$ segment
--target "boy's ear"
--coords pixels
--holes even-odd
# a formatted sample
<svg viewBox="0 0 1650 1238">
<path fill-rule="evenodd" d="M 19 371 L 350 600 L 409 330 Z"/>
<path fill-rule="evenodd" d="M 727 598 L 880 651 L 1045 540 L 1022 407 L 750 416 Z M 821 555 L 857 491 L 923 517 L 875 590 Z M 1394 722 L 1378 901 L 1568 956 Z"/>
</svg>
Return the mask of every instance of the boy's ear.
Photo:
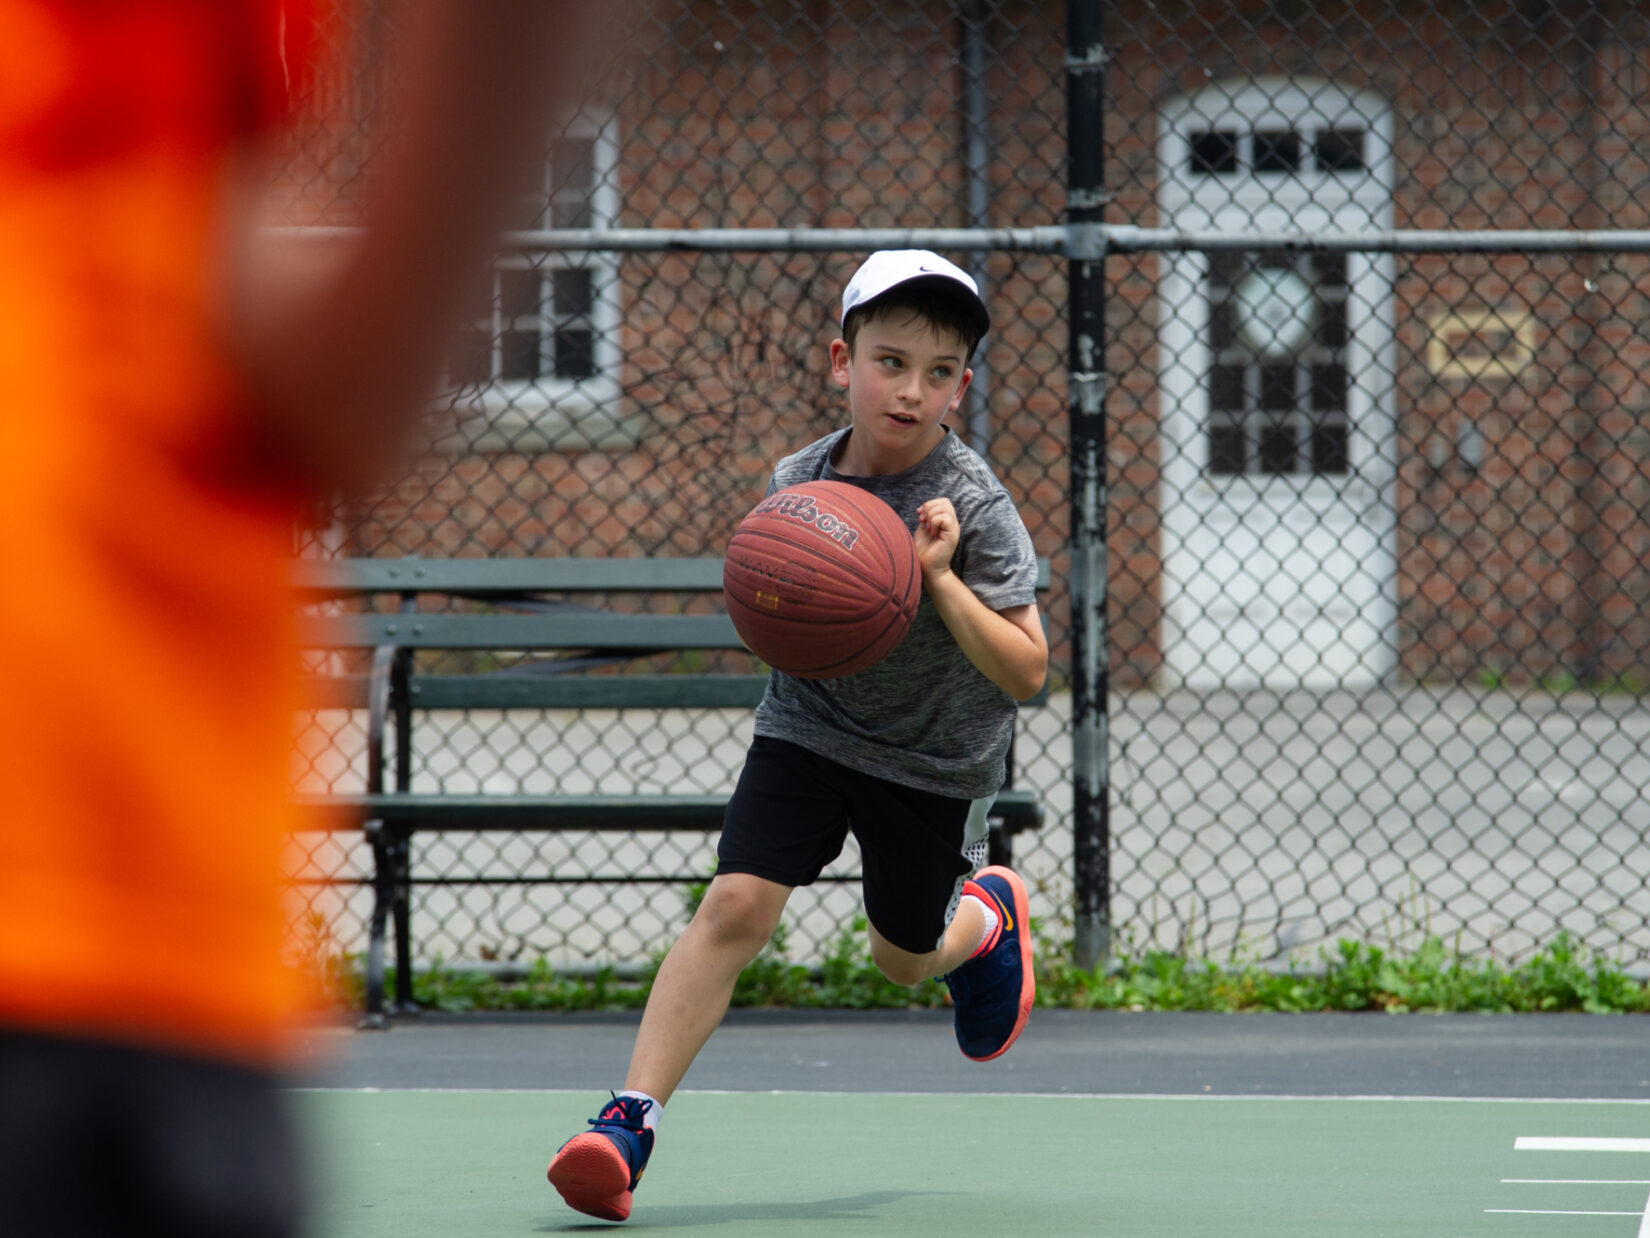
<svg viewBox="0 0 1650 1238">
<path fill-rule="evenodd" d="M 849 365 L 851 358 L 849 347 L 844 339 L 838 337 L 830 344 L 830 360 L 833 379 L 840 386 L 846 388 L 850 385 L 849 374 Z"/>
<path fill-rule="evenodd" d="M 954 413 L 958 411 L 962 402 L 963 398 L 971 383 L 973 373 L 971 368 L 965 368 L 958 387 L 948 406 L 948 411 Z"/>
</svg>

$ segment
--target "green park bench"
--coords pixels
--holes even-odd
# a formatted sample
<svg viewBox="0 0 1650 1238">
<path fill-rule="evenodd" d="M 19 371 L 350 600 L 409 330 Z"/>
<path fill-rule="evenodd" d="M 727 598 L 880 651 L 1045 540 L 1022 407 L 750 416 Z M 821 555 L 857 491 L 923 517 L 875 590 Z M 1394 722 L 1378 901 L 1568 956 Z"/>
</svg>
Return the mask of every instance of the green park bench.
<svg viewBox="0 0 1650 1238">
<path fill-rule="evenodd" d="M 385 1027 L 387 1013 L 416 1011 L 411 990 L 410 888 L 430 880 L 412 871 L 411 837 L 418 831 L 716 831 L 721 827 L 727 794 L 482 794 L 411 790 L 414 714 L 429 710 L 754 708 L 761 700 L 767 675 L 707 670 L 611 674 L 612 666 L 660 653 L 744 651 L 726 613 L 644 613 L 606 608 L 616 596 L 721 592 L 721 558 L 531 559 L 377 559 L 294 560 L 293 581 L 299 603 L 393 601 L 396 609 L 325 615 L 306 605 L 299 632 L 307 650 L 354 652 L 371 666 L 364 673 L 307 677 L 306 707 L 364 709 L 369 717 L 366 791 L 296 795 L 300 807 L 317 810 L 304 828 L 363 828 L 371 847 L 373 900 L 367 958 L 365 1027 Z M 1009 786 L 999 794 L 991 814 L 990 854 L 993 863 L 1009 862 L 1013 835 L 1040 827 L 1044 813 L 1034 793 Z M 449 673 L 421 673 L 415 655 L 423 652 L 556 653 L 564 658 L 512 668 Z M 394 921 L 396 970 L 394 1003 L 385 1003 L 386 933 Z M 458 599 L 485 604 L 480 610 L 454 611 L 449 604 Z M 1047 587 L 1048 563 L 1039 560 L 1039 588 Z M 606 606 L 574 601 L 572 597 L 599 598 Z M 385 742 L 394 734 L 392 762 Z"/>
</svg>

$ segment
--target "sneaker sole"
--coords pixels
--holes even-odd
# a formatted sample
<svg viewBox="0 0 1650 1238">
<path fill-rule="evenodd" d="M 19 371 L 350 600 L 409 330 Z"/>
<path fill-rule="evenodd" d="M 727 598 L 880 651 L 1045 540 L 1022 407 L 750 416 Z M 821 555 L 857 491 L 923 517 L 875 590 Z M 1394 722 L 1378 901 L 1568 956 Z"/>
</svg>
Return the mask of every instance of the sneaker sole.
<svg viewBox="0 0 1650 1238">
<path fill-rule="evenodd" d="M 988 875 L 1000 877 L 1008 884 L 1013 902 L 1012 911 L 1018 932 L 1017 940 L 1022 968 L 1022 982 L 1015 1025 L 1002 1046 L 989 1055 L 978 1057 L 964 1054 L 977 1063 L 991 1061 L 1005 1053 L 1012 1047 L 1026 1026 L 1035 996 L 1035 978 L 1032 960 L 1032 947 L 1028 915 L 1028 894 L 1022 879 L 1010 869 L 1000 866 L 988 866 L 975 874 L 975 880 Z"/>
<path fill-rule="evenodd" d="M 610 1140 L 601 1135 L 591 1132 L 576 1136 L 563 1146 L 547 1169 L 547 1177 L 569 1207 L 579 1212 L 609 1221 L 625 1221 L 631 1213 L 633 1196 L 629 1189 L 630 1169 L 623 1156 Z"/>
</svg>

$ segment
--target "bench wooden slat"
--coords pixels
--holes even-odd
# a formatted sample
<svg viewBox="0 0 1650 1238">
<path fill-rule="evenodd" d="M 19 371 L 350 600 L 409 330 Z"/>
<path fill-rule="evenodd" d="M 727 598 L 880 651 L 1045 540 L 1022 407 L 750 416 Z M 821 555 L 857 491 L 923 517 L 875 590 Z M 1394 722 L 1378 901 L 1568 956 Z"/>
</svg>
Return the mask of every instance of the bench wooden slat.
<svg viewBox="0 0 1650 1238">
<path fill-rule="evenodd" d="M 368 593 L 441 592 L 475 596 L 498 596 L 563 592 L 721 591 L 723 559 L 718 557 L 695 558 L 513 558 L 424 560 L 416 558 L 384 559 L 293 560 L 290 575 L 292 585 L 305 601 Z"/>
<path fill-rule="evenodd" d="M 765 674 L 739 675 L 638 674 L 595 676 L 499 672 L 487 675 L 442 675 L 415 677 L 410 685 L 413 708 L 456 710 L 470 709 L 693 708 L 755 708 L 761 701 L 769 678 Z M 361 709 L 369 707 L 369 677 L 312 675 L 304 678 L 300 698 L 307 709 Z M 1040 705 L 1048 700 L 1047 686 L 1022 704 L 1022 708 Z"/>
<path fill-rule="evenodd" d="M 407 793 L 304 795 L 293 797 L 302 810 L 342 812 L 357 819 L 380 819 L 413 828 L 479 832 L 503 829 L 560 829 L 661 831 L 720 828 L 728 794 L 624 794 L 616 795 Z M 1041 801 L 1031 792 L 1010 787 L 1000 792 L 990 814 L 1012 833 L 1039 827 L 1042 819 Z"/>
<path fill-rule="evenodd" d="M 768 679 L 764 674 L 734 675 L 638 674 L 593 676 L 573 674 L 503 672 L 481 675 L 437 675 L 413 677 L 409 694 L 414 709 L 752 708 L 761 702 Z M 363 709 L 369 704 L 369 677 L 361 676 L 312 676 L 305 678 L 302 698 L 308 708 Z"/>
<path fill-rule="evenodd" d="M 493 795 L 430 793 L 382 793 L 295 797 L 300 807 L 340 809 L 364 818 L 376 818 L 415 828 L 469 832 L 540 828 L 558 829 L 667 831 L 686 828 L 719 829 L 728 797 L 724 794 L 708 795 Z"/>
<path fill-rule="evenodd" d="M 692 649 L 742 650 L 744 646 L 726 614 L 618 614 L 603 612 L 558 612 L 543 614 L 386 614 L 301 616 L 298 633 L 303 648 L 361 649 L 382 646 L 400 646 L 421 649 L 515 651 L 546 650 L 641 650 L 653 652 Z"/>
<path fill-rule="evenodd" d="M 717 557 L 676 558 L 512 558 L 482 559 L 354 558 L 325 560 L 293 559 L 289 576 L 293 588 L 305 602 L 374 593 L 430 592 L 477 596 L 507 596 L 571 592 L 721 592 L 724 559 Z M 1047 590 L 1050 578 L 1049 560 L 1037 558 L 1037 589 Z"/>
</svg>

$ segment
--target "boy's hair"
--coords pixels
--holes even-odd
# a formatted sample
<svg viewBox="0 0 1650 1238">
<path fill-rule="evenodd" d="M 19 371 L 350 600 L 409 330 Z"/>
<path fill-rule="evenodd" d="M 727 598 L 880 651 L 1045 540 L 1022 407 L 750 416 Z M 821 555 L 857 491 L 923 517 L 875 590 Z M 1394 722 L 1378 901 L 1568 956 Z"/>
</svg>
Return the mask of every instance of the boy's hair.
<svg viewBox="0 0 1650 1238">
<path fill-rule="evenodd" d="M 855 347 L 858 334 L 867 322 L 903 313 L 922 318 L 934 331 L 955 336 L 965 344 L 964 366 L 969 363 L 983 335 L 978 330 L 974 313 L 953 294 L 926 281 L 916 280 L 896 287 L 849 312 L 843 322 L 843 337 L 851 354 Z"/>
</svg>

